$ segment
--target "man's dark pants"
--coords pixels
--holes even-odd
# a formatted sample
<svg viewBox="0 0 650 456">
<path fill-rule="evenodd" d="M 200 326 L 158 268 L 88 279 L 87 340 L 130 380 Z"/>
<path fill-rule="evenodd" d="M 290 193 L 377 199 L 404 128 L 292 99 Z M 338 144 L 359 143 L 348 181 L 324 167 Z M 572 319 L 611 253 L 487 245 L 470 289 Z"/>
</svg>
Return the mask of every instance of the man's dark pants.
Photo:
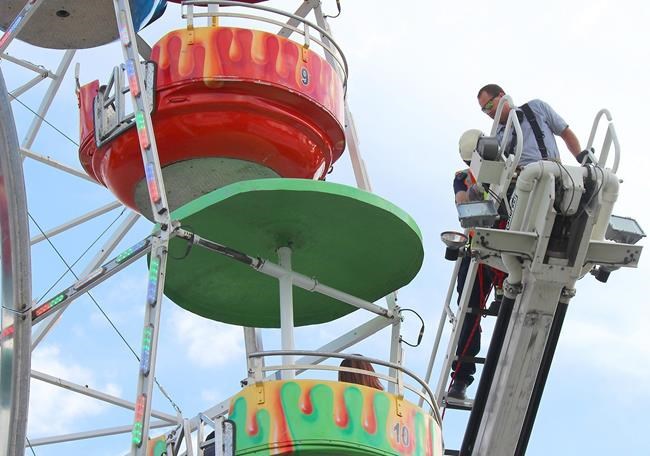
<svg viewBox="0 0 650 456">
<path fill-rule="evenodd" d="M 477 313 L 468 313 L 465 318 L 461 331 L 456 353 L 457 356 L 474 357 L 479 353 L 481 333 L 480 322 L 481 316 L 478 312 L 481 306 L 481 296 L 486 300 L 492 286 L 493 276 L 492 269 L 485 265 L 479 265 L 472 289 L 471 296 L 467 307 L 471 309 L 476 309 Z M 473 381 L 476 370 L 475 363 L 471 362 L 464 362 L 459 364 L 455 360 L 452 364 L 452 377 L 455 378 L 455 382 L 461 382 L 470 385 Z M 458 304 L 460 304 L 463 289 L 466 281 L 471 258 L 465 256 L 461 261 L 457 279 Z M 481 295 L 481 285 L 483 289 Z"/>
</svg>

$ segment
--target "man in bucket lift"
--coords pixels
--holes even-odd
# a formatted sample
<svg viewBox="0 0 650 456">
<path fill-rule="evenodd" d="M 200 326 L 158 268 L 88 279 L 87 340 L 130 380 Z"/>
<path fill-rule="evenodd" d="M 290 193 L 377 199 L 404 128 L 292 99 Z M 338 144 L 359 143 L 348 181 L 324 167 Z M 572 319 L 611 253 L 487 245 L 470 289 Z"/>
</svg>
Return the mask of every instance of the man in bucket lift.
<svg viewBox="0 0 650 456">
<path fill-rule="evenodd" d="M 562 117 L 557 114 L 550 105 L 538 99 L 534 99 L 515 109 L 521 126 L 523 137 L 523 152 L 518 166 L 522 167 L 540 160 L 548 160 L 561 161 L 554 135 L 560 136 L 569 150 L 581 164 L 589 152 L 581 150 L 580 144 L 576 136 Z M 478 93 L 477 98 L 482 111 L 494 120 L 499 102 L 505 94 L 504 90 L 497 84 L 488 84 L 481 88 Z M 506 100 L 502 110 L 499 121 L 500 125 L 497 129 L 497 136 L 501 141 L 504 131 L 506 122 L 512 108 Z M 514 150 L 515 141 L 511 140 L 507 146 L 504 153 L 507 157 Z"/>
<path fill-rule="evenodd" d="M 485 303 L 495 280 L 499 282 L 503 274 L 481 263 L 478 267 L 476 278 L 474 282 L 468 304 L 468 309 L 473 312 L 466 315 L 461 330 L 456 355 L 459 358 L 475 357 L 480 352 L 480 321 L 481 317 L 480 310 L 485 307 Z M 469 168 L 456 172 L 453 183 L 456 205 L 484 199 L 484 189 L 475 179 Z M 476 369 L 474 362 L 460 360 L 452 362 L 452 382 L 447 397 L 459 400 L 466 400 L 466 388 L 473 382 Z M 478 140 L 482 135 L 481 130 L 469 130 L 462 135 L 459 142 L 459 151 L 462 159 L 468 166 Z M 464 288 L 471 259 L 468 255 L 462 258 L 457 278 L 457 283 L 458 305 Z"/>
<path fill-rule="evenodd" d="M 523 136 L 523 150 L 518 166 L 522 167 L 540 160 L 550 160 L 561 161 L 554 135 L 559 135 L 579 163 L 590 161 L 588 151 L 582 151 L 578 139 L 564 119 L 555 112 L 551 106 L 540 100 L 535 99 L 515 109 L 520 123 Z M 480 309 L 484 308 L 492 286 L 496 285 L 497 293 L 503 281 L 503 274 L 484 265 L 479 265 L 468 306 L 474 312 L 465 317 L 456 353 L 459 358 L 475 357 L 480 350 Z M 448 392 L 448 397 L 462 400 L 466 400 L 466 389 L 474 381 L 475 363 L 466 361 L 453 361 L 452 383 Z M 454 181 L 455 204 L 484 199 L 484 188 L 472 178 L 471 171 L 467 169 L 456 173 Z M 506 92 L 497 84 L 487 84 L 479 90 L 477 98 L 482 111 L 494 120 L 499 102 Z M 483 134 L 478 130 L 469 130 L 462 135 L 459 145 L 461 157 L 468 165 L 479 138 Z M 471 259 L 464 256 L 459 270 L 457 286 L 459 304 Z M 501 141 L 509 114 L 512 108 L 506 100 L 500 115 L 497 136 Z M 515 131 L 504 152 L 506 156 L 513 153 L 515 144 Z M 489 309 L 494 313 L 498 312 L 499 296 L 495 296 L 495 309 Z"/>
</svg>

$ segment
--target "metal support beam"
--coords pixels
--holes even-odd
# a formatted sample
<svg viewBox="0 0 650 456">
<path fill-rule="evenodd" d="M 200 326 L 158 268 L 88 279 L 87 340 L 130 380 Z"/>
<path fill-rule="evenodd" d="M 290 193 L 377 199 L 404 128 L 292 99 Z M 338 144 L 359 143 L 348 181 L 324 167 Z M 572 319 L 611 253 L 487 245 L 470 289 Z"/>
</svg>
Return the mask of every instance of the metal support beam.
<svg viewBox="0 0 650 456">
<path fill-rule="evenodd" d="M 151 104 L 147 94 L 138 48 L 138 41 L 132 18 L 129 0 L 113 0 L 113 4 L 127 73 L 129 74 L 129 86 L 135 113 L 135 121 L 145 174 L 153 218 L 161 227 L 160 236 L 153 238 L 149 269 L 149 283 L 145 309 L 141 361 L 138 377 L 136 408 L 131 444 L 131 454 L 138 456 L 146 456 L 153 388 L 154 381 L 161 311 L 171 225 L 168 202 L 160 164 L 154 131 L 150 112 L 148 108 Z"/>
<path fill-rule="evenodd" d="M 117 397 L 93 389 L 86 386 L 82 386 L 57 377 L 52 376 L 48 374 L 34 370 L 31 370 L 31 377 L 49 384 L 96 399 L 127 409 L 131 410 L 135 409 L 136 404 Z M 178 420 L 176 416 L 165 413 L 160 411 L 152 410 L 151 416 L 167 421 L 170 425 L 174 425 L 178 424 Z"/>
<path fill-rule="evenodd" d="M 320 0 L 304 0 L 302 4 L 293 14 L 304 18 L 316 5 L 320 3 Z M 283 27 L 277 34 L 282 37 L 287 38 L 293 33 L 292 29 L 288 27 Z M 286 23 L 291 27 L 295 27 L 299 24 L 298 20 L 294 18 L 290 18 Z"/>
<path fill-rule="evenodd" d="M 435 398 L 438 405 L 442 405 L 445 389 L 451 369 L 452 363 L 456 355 L 456 350 L 460 336 L 461 331 L 467 311 L 472 290 L 478 267 L 478 263 L 473 259 L 470 263 L 464 288 L 462 293 L 459 307 L 452 331 L 449 343 L 445 357 L 443 361 L 443 365 L 435 392 Z"/>
<path fill-rule="evenodd" d="M 20 152 L 23 157 L 26 157 L 42 163 L 74 176 L 85 180 L 97 185 L 98 183 L 85 173 L 84 171 L 78 170 L 53 159 L 48 156 L 44 156 L 36 153 L 26 148 L 21 148 Z"/>
<path fill-rule="evenodd" d="M 291 262 L 291 249 L 288 247 L 282 247 L 278 249 L 278 256 L 280 267 L 285 268 L 286 274 L 278 278 L 279 282 L 280 296 L 281 340 L 281 346 L 283 350 L 294 350 L 294 329 L 293 306 L 293 286 L 291 272 L 292 263 Z M 283 380 L 293 379 L 295 375 L 294 371 L 286 370 L 281 373 Z M 290 365 L 294 362 L 293 356 L 287 355 L 283 357 L 283 364 Z"/>
<path fill-rule="evenodd" d="M 263 346 L 261 330 L 258 328 L 244 327 L 244 337 L 246 354 L 247 368 L 247 376 L 250 380 L 250 374 L 253 370 L 254 367 L 252 361 L 248 356 L 251 352 L 252 353 L 260 351 L 264 351 Z"/>
<path fill-rule="evenodd" d="M 344 292 L 320 283 L 317 278 L 309 277 L 296 272 L 288 271 L 280 266 L 264 259 L 256 258 L 209 240 L 203 238 L 186 230 L 178 229 L 174 233 L 180 237 L 189 240 L 195 244 L 245 264 L 264 274 L 277 278 L 287 275 L 291 276 L 293 285 L 307 290 L 311 292 L 317 292 L 358 308 L 364 309 L 382 316 L 389 318 L 393 318 L 394 316 L 390 309 L 387 309 Z"/>
<path fill-rule="evenodd" d="M 445 324 L 447 319 L 454 323 L 455 318 L 450 309 L 450 303 L 456 283 L 459 270 L 462 258 L 459 258 L 456 262 L 452 273 L 445 300 L 441 313 L 438 327 L 432 348 L 430 357 L 424 380 L 428 385 L 431 378 L 433 368 L 440 343 Z M 423 402 L 421 398 L 418 405 L 422 408 Z"/>
<path fill-rule="evenodd" d="M 10 93 L 10 98 L 14 99 L 18 97 L 30 89 L 35 86 L 40 82 L 47 78 L 47 74 L 40 74 L 35 77 L 21 86 L 15 89 Z"/>
<path fill-rule="evenodd" d="M 391 320 L 381 316 L 377 316 L 335 339 L 315 350 L 318 352 L 340 352 L 352 346 L 392 324 Z M 296 364 L 318 364 L 327 359 L 324 357 L 306 356 L 296 360 Z M 297 371 L 298 374 L 303 371 Z"/>
<path fill-rule="evenodd" d="M 50 85 L 37 111 L 37 114 L 33 120 L 22 142 L 22 148 L 27 149 L 31 148 L 38 132 L 49 109 L 53 100 L 61 85 L 65 75 L 76 52 L 76 50 L 67 50 L 63 56 Z"/>
<path fill-rule="evenodd" d="M 10 55 L 5 53 L 0 56 L 0 59 L 8 61 L 27 69 L 39 74 L 44 78 L 51 77 L 49 78 L 54 78 L 55 74 L 46 69 L 42 67 L 25 60 L 19 59 Z"/>
<path fill-rule="evenodd" d="M 114 435 L 128 433 L 132 431 L 134 425 L 130 424 L 128 425 L 97 430 L 63 435 L 37 439 L 30 439 L 31 447 L 43 446 L 46 445 L 87 439 Z M 154 421 L 150 423 L 150 429 L 170 427 L 169 423 L 165 421 Z"/>
<path fill-rule="evenodd" d="M 82 215 L 52 229 L 42 234 L 37 235 L 30 239 L 30 245 L 34 245 L 46 239 L 51 238 L 67 230 L 77 226 L 122 206 L 122 202 L 116 201 Z"/>
<path fill-rule="evenodd" d="M 401 317 L 399 317 L 399 308 L 396 301 L 396 294 L 392 293 L 387 297 L 388 307 L 393 314 L 397 316 L 393 321 L 391 331 L 390 356 L 390 363 L 401 365 L 402 356 L 401 337 L 400 339 L 401 327 Z M 389 368 L 389 377 L 397 377 L 401 373 L 393 368 Z M 391 394 L 395 394 L 395 389 L 396 385 L 391 382 L 388 385 L 388 392 Z"/>
<path fill-rule="evenodd" d="M 32 318 L 31 309 L 31 268 L 26 194 L 22 167 L 18 152 L 18 140 L 13 115 L 7 93 L 3 75 L 0 68 L 0 231 L 1 243 L 0 248 L 2 259 L 0 263 L 1 285 L 0 334 L 12 331 L 13 338 L 4 340 L 0 339 L 0 455 L 23 455 L 24 451 L 29 399 L 29 374 L 31 358 L 30 342 Z"/>
</svg>

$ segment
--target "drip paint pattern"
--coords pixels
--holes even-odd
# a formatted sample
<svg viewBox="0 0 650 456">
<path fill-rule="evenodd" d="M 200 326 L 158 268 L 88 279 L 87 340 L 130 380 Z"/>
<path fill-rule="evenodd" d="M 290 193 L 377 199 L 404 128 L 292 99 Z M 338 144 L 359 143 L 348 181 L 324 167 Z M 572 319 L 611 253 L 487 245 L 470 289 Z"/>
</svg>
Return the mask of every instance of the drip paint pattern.
<svg viewBox="0 0 650 456">
<path fill-rule="evenodd" d="M 192 79 L 203 80 L 208 87 L 219 87 L 227 79 L 261 81 L 291 89 L 316 101 L 336 117 L 341 124 L 344 120 L 342 82 L 331 66 L 313 51 L 306 51 L 307 58 L 303 60 L 301 46 L 293 41 L 268 33 L 254 30 L 224 27 L 196 28 L 191 34 L 184 30 L 170 32 L 154 46 L 151 59 L 158 62 L 157 81 L 157 89 L 162 89 L 177 82 Z"/>
<path fill-rule="evenodd" d="M 401 401 L 401 417 L 397 413 L 397 397 L 368 387 L 341 382 L 304 380 L 300 381 L 273 381 L 263 383 L 263 403 L 258 403 L 259 394 L 257 385 L 249 386 L 233 399 L 229 416 L 237 425 L 237 455 L 278 455 L 301 454 L 326 455 L 394 455 L 437 456 L 442 455 L 442 444 L 440 436 L 440 427 L 433 417 L 409 402 Z"/>
</svg>

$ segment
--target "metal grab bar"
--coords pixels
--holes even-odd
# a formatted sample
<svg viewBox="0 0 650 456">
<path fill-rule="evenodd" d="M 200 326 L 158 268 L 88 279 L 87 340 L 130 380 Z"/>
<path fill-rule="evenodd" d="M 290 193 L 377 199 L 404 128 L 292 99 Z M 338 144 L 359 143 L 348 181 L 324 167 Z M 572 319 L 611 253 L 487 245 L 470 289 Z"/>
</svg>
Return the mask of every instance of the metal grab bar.
<svg viewBox="0 0 650 456">
<path fill-rule="evenodd" d="M 312 41 L 318 43 L 324 51 L 328 54 L 335 60 L 339 67 L 338 69 L 342 74 L 344 94 L 347 92 L 348 64 L 344 54 L 340 47 L 329 33 L 323 28 L 300 16 L 270 7 L 239 2 L 235 1 L 217 0 L 187 0 L 182 3 L 182 7 L 187 7 L 187 13 L 182 11 L 182 18 L 188 20 L 188 28 L 193 28 L 193 19 L 199 17 L 228 17 L 255 20 L 268 23 L 279 26 L 285 29 L 289 29 L 303 36 L 304 38 L 303 46 L 307 48 Z M 193 9 L 194 6 L 211 6 L 209 5 L 226 6 L 234 6 L 254 9 L 280 15 L 299 22 L 303 24 L 304 30 L 286 23 L 262 16 L 257 16 L 249 14 L 237 13 L 230 13 L 218 11 L 210 11 L 203 13 L 196 13 Z M 309 31 L 309 26 L 317 31 L 327 41 L 333 45 L 335 49 L 330 48 L 328 44 L 315 38 Z"/>
<path fill-rule="evenodd" d="M 596 114 L 585 150 L 590 150 L 593 146 L 594 139 L 601 119 L 604 115 L 608 121 L 606 133 L 603 143 L 598 161 L 598 166 L 604 168 L 609 155 L 609 151 L 612 143 L 614 144 L 614 153 L 615 151 L 614 162 L 612 168 L 613 173 L 617 172 L 620 160 L 620 145 L 615 130 L 611 113 L 606 109 L 602 109 Z"/>
<path fill-rule="evenodd" d="M 342 359 L 351 359 L 363 361 L 394 369 L 407 375 L 419 383 L 428 396 L 427 398 L 414 388 L 403 384 L 400 378 L 395 378 L 374 372 L 359 369 L 336 366 L 296 365 L 287 366 L 283 365 L 278 366 L 258 367 L 259 371 L 257 378 L 261 378 L 261 371 L 280 369 L 281 370 L 312 369 L 353 372 L 361 373 L 371 376 L 384 379 L 392 383 L 402 386 L 415 393 L 426 400 L 439 424 L 442 423 L 441 416 L 437 405 L 434 399 L 433 393 L 427 383 L 422 380 L 419 376 L 410 370 L 398 364 L 364 356 L 338 353 L 301 350 L 270 350 L 272 351 L 255 352 L 248 354 L 249 358 L 261 358 L 269 356 L 311 356 Z M 398 395 L 403 398 L 401 390 Z"/>
</svg>

